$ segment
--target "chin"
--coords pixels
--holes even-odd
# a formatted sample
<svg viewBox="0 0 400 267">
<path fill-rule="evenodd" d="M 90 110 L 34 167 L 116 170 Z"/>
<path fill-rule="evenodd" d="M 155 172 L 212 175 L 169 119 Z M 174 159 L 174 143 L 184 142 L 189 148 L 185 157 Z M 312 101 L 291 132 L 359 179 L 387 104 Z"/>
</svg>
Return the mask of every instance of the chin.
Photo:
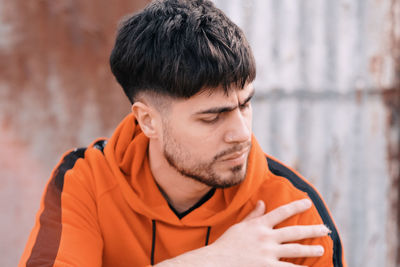
<svg viewBox="0 0 400 267">
<path fill-rule="evenodd" d="M 244 166 L 243 165 L 239 165 L 234 167 L 229 170 L 229 173 L 226 177 L 218 179 L 218 181 L 213 181 L 214 187 L 219 188 L 227 188 L 238 185 L 244 181 L 246 176 L 246 170 Z"/>
</svg>

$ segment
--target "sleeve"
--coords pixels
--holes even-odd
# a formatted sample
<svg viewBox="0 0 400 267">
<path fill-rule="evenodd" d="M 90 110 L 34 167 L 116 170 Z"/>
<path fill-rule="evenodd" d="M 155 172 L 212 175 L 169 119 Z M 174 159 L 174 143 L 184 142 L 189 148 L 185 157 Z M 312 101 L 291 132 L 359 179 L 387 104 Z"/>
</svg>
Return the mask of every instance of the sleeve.
<svg viewBox="0 0 400 267">
<path fill-rule="evenodd" d="M 325 251 L 324 255 L 320 257 L 289 259 L 282 259 L 282 260 L 301 265 L 317 267 L 326 267 L 330 266 L 337 267 L 346 267 L 342 244 L 340 238 L 339 233 L 330 212 L 321 196 L 315 188 L 305 179 L 295 171 L 289 168 L 268 155 L 267 159 L 269 168 L 274 175 L 279 176 L 289 189 L 284 192 L 276 192 L 275 199 L 284 199 L 293 201 L 297 199 L 308 198 L 314 203 L 312 208 L 304 212 L 294 216 L 277 226 L 277 228 L 292 225 L 304 225 L 325 224 L 332 232 L 326 237 L 300 240 L 298 243 L 310 245 L 322 245 Z M 272 209 L 287 203 L 281 203 L 275 207 L 271 207 Z M 287 194 L 287 196 L 283 196 L 282 194 Z"/>
<path fill-rule="evenodd" d="M 103 243 L 100 230 L 97 219 L 97 212 L 95 199 L 93 191 L 88 184 L 85 184 L 81 178 L 83 172 L 77 171 L 79 163 L 83 161 L 85 150 L 82 148 L 66 153 L 60 163 L 54 170 L 43 195 L 40 208 L 37 214 L 34 228 L 32 230 L 22 256 L 20 260 L 19 267 L 25 266 L 29 267 L 42 266 L 79 266 L 94 267 L 102 265 L 102 257 Z"/>
</svg>

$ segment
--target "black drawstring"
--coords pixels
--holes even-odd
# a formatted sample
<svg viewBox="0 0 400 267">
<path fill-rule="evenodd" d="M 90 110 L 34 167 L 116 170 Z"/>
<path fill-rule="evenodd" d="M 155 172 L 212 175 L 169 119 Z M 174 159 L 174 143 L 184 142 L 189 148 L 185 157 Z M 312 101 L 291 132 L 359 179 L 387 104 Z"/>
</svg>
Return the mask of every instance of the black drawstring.
<svg viewBox="0 0 400 267">
<path fill-rule="evenodd" d="M 154 220 L 152 220 L 152 240 L 151 257 L 151 265 L 154 265 L 154 258 L 155 246 L 156 230 L 156 221 Z"/>
<path fill-rule="evenodd" d="M 205 246 L 207 246 L 209 242 L 210 233 L 211 229 L 211 226 L 208 226 L 207 231 L 206 237 Z"/>
<path fill-rule="evenodd" d="M 150 262 L 151 260 L 151 265 L 154 265 L 154 258 L 155 248 L 156 230 L 156 221 L 154 220 L 152 220 L 152 244 L 151 253 L 151 257 Z M 208 226 L 207 228 L 207 232 L 206 236 L 205 245 L 206 247 L 209 243 L 209 240 L 211 228 L 211 226 Z"/>
</svg>

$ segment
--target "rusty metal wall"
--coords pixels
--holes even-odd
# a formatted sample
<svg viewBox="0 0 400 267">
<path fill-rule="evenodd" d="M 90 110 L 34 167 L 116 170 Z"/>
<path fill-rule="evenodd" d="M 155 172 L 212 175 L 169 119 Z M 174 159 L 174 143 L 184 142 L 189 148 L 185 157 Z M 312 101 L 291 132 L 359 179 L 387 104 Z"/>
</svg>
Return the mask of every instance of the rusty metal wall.
<svg viewBox="0 0 400 267">
<path fill-rule="evenodd" d="M 0 266 L 16 266 L 34 221 L 35 214 L 39 207 L 40 198 L 52 169 L 66 150 L 79 146 L 86 146 L 96 137 L 109 136 L 119 122 L 130 110 L 130 105 L 112 76 L 108 64 L 108 58 L 114 41 L 117 25 L 122 16 L 140 8 L 146 4 L 148 0 L 117 0 L 112 2 L 103 0 L 32 0 L 0 0 L 0 197 Z"/>
<path fill-rule="evenodd" d="M 254 131 L 265 151 L 295 167 L 320 190 L 332 212 L 340 231 L 348 263 L 350 267 L 400 266 L 399 255 L 399 193 L 400 99 L 400 52 L 400 1 L 388 0 L 300 0 L 215 0 L 216 4 L 220 7 L 243 28 L 253 48 L 257 62 L 256 97 L 254 103 Z"/>
<path fill-rule="evenodd" d="M 258 64 L 257 93 L 254 103 L 254 130 L 265 151 L 295 167 L 319 188 L 332 211 L 341 233 L 349 266 L 399 266 L 399 209 L 398 201 L 399 181 L 400 97 L 399 92 L 400 62 L 400 5 L 398 0 L 214 0 L 217 4 L 244 29 L 254 50 Z M 0 0 L 0 148 L 0 212 L 2 219 L 0 230 L 0 266 L 15 266 L 27 239 L 44 185 L 61 154 L 72 147 L 86 145 L 96 137 L 109 135 L 120 120 L 129 110 L 129 104 L 111 75 L 107 62 L 117 23 L 122 16 L 144 5 L 146 0 L 119 0 L 110 2 L 103 0 L 15 1 Z"/>
</svg>

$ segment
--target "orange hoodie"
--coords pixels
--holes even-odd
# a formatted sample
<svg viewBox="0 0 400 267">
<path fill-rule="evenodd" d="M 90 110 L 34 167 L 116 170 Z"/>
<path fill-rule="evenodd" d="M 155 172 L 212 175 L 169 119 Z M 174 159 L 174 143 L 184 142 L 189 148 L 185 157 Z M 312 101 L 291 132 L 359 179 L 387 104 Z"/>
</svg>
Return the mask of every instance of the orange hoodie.
<svg viewBox="0 0 400 267">
<path fill-rule="evenodd" d="M 83 148 L 68 152 L 54 171 L 44 193 L 39 212 L 22 257 L 18 266 L 75 266 L 79 267 L 110 266 L 144 266 L 156 263 L 206 245 L 215 241 L 232 225 L 239 222 L 253 209 L 260 198 L 265 202 L 267 212 L 295 200 L 309 197 L 314 204 L 311 209 L 288 219 L 277 226 L 320 224 L 324 223 L 333 231 L 327 237 L 301 240 L 302 244 L 322 244 L 326 251 L 322 257 L 310 258 L 284 259 L 293 263 L 310 266 L 345 266 L 340 239 L 332 218 L 323 201 L 315 189 L 298 174 L 271 157 L 265 155 L 253 137 L 246 178 L 240 185 L 225 189 L 216 189 L 212 196 L 201 205 L 180 219 L 171 209 L 154 181 L 149 165 L 147 152 L 149 140 L 141 131 L 132 114 L 128 115 L 118 127 L 109 141 L 99 140 L 87 148 Z"/>
</svg>

